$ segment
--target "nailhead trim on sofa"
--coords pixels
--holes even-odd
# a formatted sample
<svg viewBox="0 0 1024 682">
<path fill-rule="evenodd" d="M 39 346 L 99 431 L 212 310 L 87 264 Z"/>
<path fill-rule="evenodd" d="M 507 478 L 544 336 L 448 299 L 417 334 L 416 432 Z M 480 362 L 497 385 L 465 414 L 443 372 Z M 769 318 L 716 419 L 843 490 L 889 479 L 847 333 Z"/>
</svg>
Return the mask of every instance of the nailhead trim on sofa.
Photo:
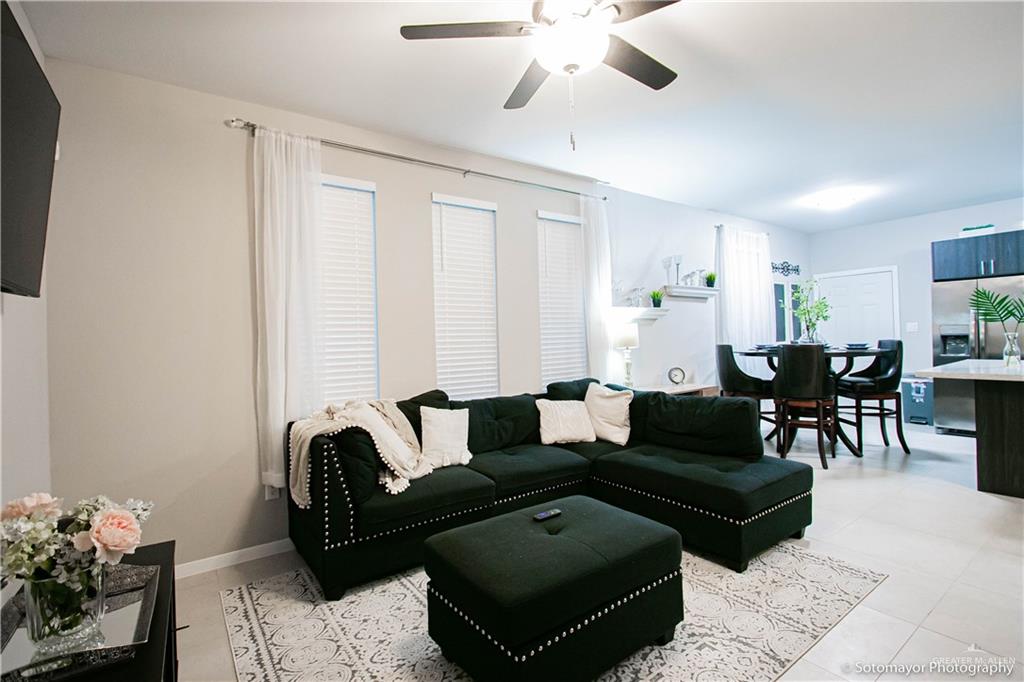
<svg viewBox="0 0 1024 682">
<path fill-rule="evenodd" d="M 679 568 L 674 570 L 658 579 L 631 592 L 627 595 L 616 600 L 607 606 L 592 613 L 574 625 L 548 639 L 545 644 L 537 645 L 535 649 L 524 650 L 520 653 L 514 652 L 496 639 L 430 584 L 427 591 L 432 593 L 445 605 L 500 650 L 517 663 L 523 663 L 529 658 L 558 643 L 565 640 L 568 636 L 577 633 L 603 616 L 614 610 L 617 606 L 621 606 L 661 584 L 681 575 L 683 569 Z"/>
<path fill-rule="evenodd" d="M 348 538 L 343 540 L 331 541 L 329 522 L 329 501 L 327 496 L 324 497 L 324 549 L 329 550 L 362 542 L 393 534 L 412 528 L 417 527 L 491 507 L 490 503 L 438 516 L 402 526 L 397 528 L 360 537 L 356 536 L 355 528 L 354 509 L 345 480 L 336 445 L 332 442 L 327 442 L 328 453 L 336 475 L 342 486 L 348 511 Z M 325 492 L 329 482 L 328 469 L 325 465 L 323 479 Z"/>
<path fill-rule="evenodd" d="M 810 495 L 810 490 L 787 499 L 763 510 L 745 519 L 734 519 L 714 512 L 680 502 L 671 498 L 636 489 L 622 484 L 609 481 L 593 476 L 590 480 L 606 485 L 622 489 L 632 493 L 667 503 L 738 525 L 745 525 L 776 511 L 781 508 Z"/>
<path fill-rule="evenodd" d="M 496 500 L 496 505 L 518 500 L 540 493 L 579 484 L 586 481 L 586 476 L 581 478 L 545 487 L 506 497 Z"/>
</svg>

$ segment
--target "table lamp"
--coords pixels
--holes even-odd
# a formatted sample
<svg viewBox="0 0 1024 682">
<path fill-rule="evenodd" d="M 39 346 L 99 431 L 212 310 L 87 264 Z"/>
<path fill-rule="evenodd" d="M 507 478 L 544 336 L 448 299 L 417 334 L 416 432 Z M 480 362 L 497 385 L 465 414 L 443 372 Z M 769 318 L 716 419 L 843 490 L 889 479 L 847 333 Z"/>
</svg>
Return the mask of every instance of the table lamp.
<svg viewBox="0 0 1024 682">
<path fill-rule="evenodd" d="M 631 351 L 639 346 L 639 338 L 638 325 L 635 323 L 628 323 L 621 326 L 617 335 L 614 340 L 613 348 L 623 351 L 625 366 L 625 376 L 624 385 L 628 387 L 632 387 L 631 364 Z"/>
</svg>

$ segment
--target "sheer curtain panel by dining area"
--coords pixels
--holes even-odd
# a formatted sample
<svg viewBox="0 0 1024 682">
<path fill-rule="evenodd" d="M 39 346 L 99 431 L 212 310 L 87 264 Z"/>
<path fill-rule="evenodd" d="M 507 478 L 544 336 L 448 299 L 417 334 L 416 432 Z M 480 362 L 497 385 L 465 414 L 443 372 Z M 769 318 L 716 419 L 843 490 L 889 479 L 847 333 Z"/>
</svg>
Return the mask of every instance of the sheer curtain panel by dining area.
<svg viewBox="0 0 1024 682">
<path fill-rule="evenodd" d="M 718 226 L 716 237 L 716 259 L 721 291 L 718 314 L 718 342 L 732 345 L 737 350 L 751 348 L 754 344 L 771 342 L 775 337 L 774 296 L 769 238 L 767 233 Z M 738 362 L 748 372 L 762 376 L 771 376 L 765 362 L 757 358 L 738 358 Z"/>
</svg>

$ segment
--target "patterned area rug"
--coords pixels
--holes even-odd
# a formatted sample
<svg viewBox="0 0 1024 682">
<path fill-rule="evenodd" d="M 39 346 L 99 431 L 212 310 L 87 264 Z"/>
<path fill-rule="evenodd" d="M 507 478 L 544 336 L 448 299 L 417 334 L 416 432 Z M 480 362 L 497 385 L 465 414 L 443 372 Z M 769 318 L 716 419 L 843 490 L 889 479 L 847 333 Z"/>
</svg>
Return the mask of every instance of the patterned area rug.
<svg viewBox="0 0 1024 682">
<path fill-rule="evenodd" d="M 684 554 L 683 568 L 685 617 L 670 645 L 645 647 L 604 674 L 600 680 L 774 680 L 887 577 L 785 542 L 757 557 L 743 575 L 696 556 Z M 426 575 L 420 568 L 351 590 L 338 602 L 324 602 L 315 579 L 303 569 L 220 592 L 238 680 L 283 682 L 318 680 L 334 682 L 376 680 L 445 682 L 470 679 L 460 668 L 446 660 L 426 632 Z"/>
</svg>

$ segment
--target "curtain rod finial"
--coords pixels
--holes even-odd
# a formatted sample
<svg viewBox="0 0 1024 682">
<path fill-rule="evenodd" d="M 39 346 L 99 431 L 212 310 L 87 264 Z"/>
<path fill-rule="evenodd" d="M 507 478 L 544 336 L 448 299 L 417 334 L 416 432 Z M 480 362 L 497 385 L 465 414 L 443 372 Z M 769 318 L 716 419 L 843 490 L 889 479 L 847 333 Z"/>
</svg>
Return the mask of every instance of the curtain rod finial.
<svg viewBox="0 0 1024 682">
<path fill-rule="evenodd" d="M 230 128 L 239 129 L 247 127 L 247 122 L 240 118 L 233 118 L 224 121 L 225 125 Z"/>
</svg>

